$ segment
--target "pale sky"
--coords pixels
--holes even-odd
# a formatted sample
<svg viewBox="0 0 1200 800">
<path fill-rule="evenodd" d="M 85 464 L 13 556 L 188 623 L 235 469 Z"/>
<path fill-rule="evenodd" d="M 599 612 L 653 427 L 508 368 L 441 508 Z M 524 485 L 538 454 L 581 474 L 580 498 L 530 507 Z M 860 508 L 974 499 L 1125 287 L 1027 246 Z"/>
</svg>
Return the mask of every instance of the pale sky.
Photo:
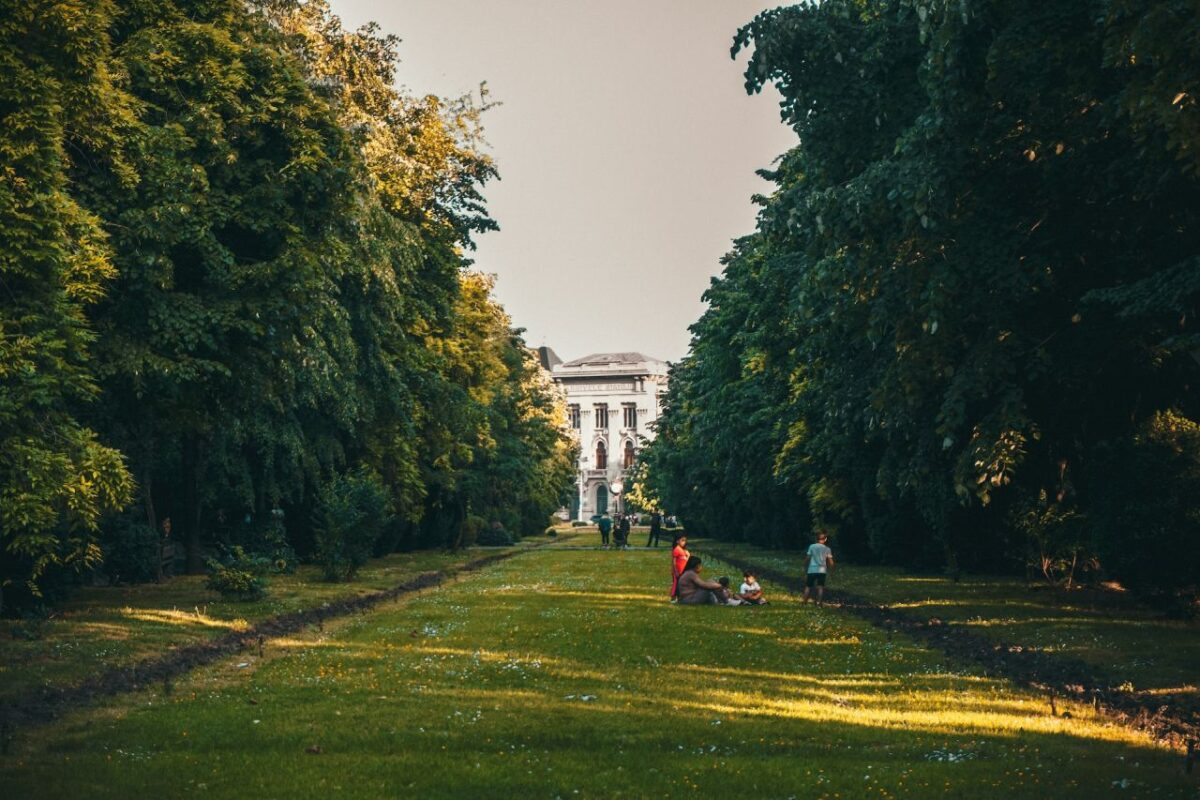
<svg viewBox="0 0 1200 800">
<path fill-rule="evenodd" d="M 348 29 L 372 20 L 402 39 L 398 82 L 415 93 L 458 96 L 487 81 L 492 99 L 503 104 L 484 116 L 485 134 L 502 177 L 485 189 L 489 208 L 502 230 L 479 237 L 475 268 L 498 275 L 496 294 L 532 346 L 549 345 L 565 360 L 603 351 L 636 351 L 672 362 L 686 354 L 689 326 L 703 311 L 701 296 L 734 238 L 752 232 L 756 213 L 749 197 L 771 187 L 754 174 L 795 143 L 795 135 L 780 122 L 775 90 L 748 97 L 743 88 L 744 53 L 735 63 L 728 54 L 735 29 L 775 3 L 735 0 L 331 0 Z"/>
</svg>

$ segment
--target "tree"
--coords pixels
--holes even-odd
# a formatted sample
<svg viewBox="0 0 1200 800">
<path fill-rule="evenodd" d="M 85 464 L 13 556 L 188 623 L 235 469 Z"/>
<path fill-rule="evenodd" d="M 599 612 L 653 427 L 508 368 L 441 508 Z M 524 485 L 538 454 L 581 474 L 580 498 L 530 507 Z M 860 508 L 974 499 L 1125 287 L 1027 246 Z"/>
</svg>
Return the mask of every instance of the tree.
<svg viewBox="0 0 1200 800">
<path fill-rule="evenodd" d="M 708 296 L 710 309 L 695 328 L 691 353 L 675 371 L 663 432 L 649 457 L 665 501 L 689 515 L 697 492 L 753 497 L 780 516 L 801 511 L 801 494 L 818 524 L 832 524 L 870 556 L 946 567 L 1007 565 L 1022 548 L 1010 521 L 1046 497 L 1059 517 L 1089 516 L 1102 498 L 1127 489 L 1080 480 L 1102 447 L 1132 439 L 1145 421 L 1166 408 L 1196 420 L 1196 322 L 1200 301 L 1200 192 L 1190 134 L 1196 122 L 1195 21 L 1181 2 L 1143 0 L 1067 3 L 834 0 L 766 11 L 736 34 L 734 52 L 754 48 L 745 73 L 750 92 L 772 82 L 782 95 L 781 112 L 800 142 L 766 175 L 778 188 L 762 204 L 756 233 L 739 244 Z M 772 453 L 773 469 L 749 473 L 736 457 L 689 459 L 720 440 L 719 417 L 733 410 L 735 435 Z M 730 361 L 739 357 L 777 377 L 751 380 Z M 773 498 L 767 489 L 782 485 L 799 491 Z"/>
<path fill-rule="evenodd" d="M 113 273 L 110 248 L 98 220 L 69 195 L 67 175 L 73 159 L 107 159 L 114 173 L 127 182 L 132 174 L 115 144 L 127 112 L 127 99 L 115 88 L 107 68 L 109 44 L 106 34 L 113 7 L 105 2 L 62 2 L 43 9 L 14 0 L 0 2 L 0 193 L 0 454 L 0 537 L 5 565 L 0 574 L 0 609 L 5 587 L 17 580 L 37 595 L 39 578 L 53 565 L 80 567 L 94 563 L 100 556 L 91 536 L 103 514 L 120 508 L 128 501 L 132 482 L 120 452 L 102 444 L 94 431 L 82 422 L 76 408 L 93 400 L 97 390 L 90 351 L 94 336 L 84 316 L 85 307 L 100 300 Z"/>
</svg>

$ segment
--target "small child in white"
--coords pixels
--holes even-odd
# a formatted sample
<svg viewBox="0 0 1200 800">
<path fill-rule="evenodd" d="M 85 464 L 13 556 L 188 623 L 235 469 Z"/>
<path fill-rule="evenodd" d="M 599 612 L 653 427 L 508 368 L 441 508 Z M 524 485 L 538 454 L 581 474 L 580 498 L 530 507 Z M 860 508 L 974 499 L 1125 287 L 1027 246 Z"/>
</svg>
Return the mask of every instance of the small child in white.
<svg viewBox="0 0 1200 800">
<path fill-rule="evenodd" d="M 756 579 L 754 573 L 748 571 L 743 573 L 743 581 L 739 588 L 738 596 L 745 602 L 751 604 L 759 605 L 767 603 L 762 590 Z"/>
</svg>

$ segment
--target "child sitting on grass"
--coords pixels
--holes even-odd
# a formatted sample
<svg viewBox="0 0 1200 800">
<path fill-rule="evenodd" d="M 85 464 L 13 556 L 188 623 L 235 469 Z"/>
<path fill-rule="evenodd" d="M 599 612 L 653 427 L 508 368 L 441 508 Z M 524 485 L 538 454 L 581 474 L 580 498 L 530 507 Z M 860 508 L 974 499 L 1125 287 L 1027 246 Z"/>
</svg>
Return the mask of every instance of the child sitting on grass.
<svg viewBox="0 0 1200 800">
<path fill-rule="evenodd" d="M 727 576 L 722 576 L 717 580 L 721 588 L 714 591 L 719 603 L 732 606 L 742 605 L 745 601 L 729 589 L 730 581 Z"/>
<path fill-rule="evenodd" d="M 747 603 L 752 604 L 759 605 L 767 603 L 762 590 L 756 579 L 754 573 L 748 571 L 743 573 L 743 581 L 739 589 L 738 596 Z"/>
</svg>

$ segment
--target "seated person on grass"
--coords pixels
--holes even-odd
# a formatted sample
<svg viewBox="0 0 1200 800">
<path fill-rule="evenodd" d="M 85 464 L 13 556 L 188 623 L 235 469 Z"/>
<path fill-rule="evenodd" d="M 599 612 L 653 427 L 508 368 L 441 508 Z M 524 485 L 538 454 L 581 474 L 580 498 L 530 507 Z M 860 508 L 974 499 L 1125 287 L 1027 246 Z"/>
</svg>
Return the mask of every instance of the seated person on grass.
<svg viewBox="0 0 1200 800">
<path fill-rule="evenodd" d="M 746 603 L 739 595 L 735 594 L 729 589 L 730 581 L 728 577 L 723 576 L 718 579 L 721 588 L 715 592 L 718 600 L 721 604 L 729 606 L 735 606 L 742 605 Z"/>
<path fill-rule="evenodd" d="M 757 605 L 765 604 L 767 603 L 762 590 L 756 579 L 754 573 L 748 571 L 743 573 L 743 581 L 739 589 L 738 596 L 747 603 Z"/>
<path fill-rule="evenodd" d="M 677 586 L 678 603 L 683 604 L 705 605 L 721 603 L 716 592 L 722 588 L 720 583 L 703 579 L 699 575 L 702 562 L 698 556 L 690 556 L 687 561 L 684 570 L 678 579 Z"/>
</svg>

